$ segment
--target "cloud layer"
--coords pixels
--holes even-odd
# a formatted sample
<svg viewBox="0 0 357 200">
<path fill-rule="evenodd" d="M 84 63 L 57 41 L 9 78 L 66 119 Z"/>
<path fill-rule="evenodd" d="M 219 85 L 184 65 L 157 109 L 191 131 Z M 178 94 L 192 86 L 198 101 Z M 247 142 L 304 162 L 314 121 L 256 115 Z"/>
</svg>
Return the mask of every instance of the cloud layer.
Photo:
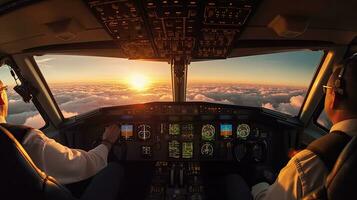
<svg viewBox="0 0 357 200">
<path fill-rule="evenodd" d="M 93 110 L 99 107 L 149 102 L 152 101 L 172 101 L 171 85 L 167 84 L 157 84 L 145 91 L 136 91 L 129 88 L 125 85 L 111 84 L 80 84 L 52 84 L 50 87 L 60 108 L 65 116 L 68 117 Z M 306 92 L 305 88 L 268 86 L 261 85 L 227 84 L 189 84 L 187 91 L 187 101 L 201 101 L 240 105 L 248 106 L 263 107 L 292 115 L 297 115 L 303 102 Z M 23 102 L 19 96 L 12 91 L 9 91 L 9 114 L 8 121 L 14 123 L 21 124 L 25 124 L 39 128 L 44 122 L 34 106 Z"/>
</svg>

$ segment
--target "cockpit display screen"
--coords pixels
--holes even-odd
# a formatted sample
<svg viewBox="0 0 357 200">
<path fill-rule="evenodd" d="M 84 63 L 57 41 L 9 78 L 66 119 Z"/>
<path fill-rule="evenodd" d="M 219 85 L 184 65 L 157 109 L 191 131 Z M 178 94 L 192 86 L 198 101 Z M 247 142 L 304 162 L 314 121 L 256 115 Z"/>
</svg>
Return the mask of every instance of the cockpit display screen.
<svg viewBox="0 0 357 200">
<path fill-rule="evenodd" d="M 133 125 L 127 124 L 123 125 L 121 125 L 121 136 L 126 140 L 131 139 L 133 136 Z"/>
<path fill-rule="evenodd" d="M 226 138 L 230 138 L 232 135 L 232 124 L 221 124 L 220 127 L 220 133 L 221 137 Z"/>
<path fill-rule="evenodd" d="M 193 124 L 189 123 L 187 124 L 182 124 L 181 129 L 181 133 L 183 138 L 188 139 L 192 139 L 194 134 L 194 128 Z"/>
<path fill-rule="evenodd" d="M 191 142 L 183 142 L 182 145 L 182 158 L 192 158 L 193 156 L 193 143 Z"/>
<path fill-rule="evenodd" d="M 180 124 L 169 124 L 169 135 L 180 135 Z"/>
<path fill-rule="evenodd" d="M 172 140 L 174 141 L 170 141 L 168 147 L 169 145 L 169 157 L 172 158 L 180 158 L 180 143 L 176 140 Z"/>
</svg>

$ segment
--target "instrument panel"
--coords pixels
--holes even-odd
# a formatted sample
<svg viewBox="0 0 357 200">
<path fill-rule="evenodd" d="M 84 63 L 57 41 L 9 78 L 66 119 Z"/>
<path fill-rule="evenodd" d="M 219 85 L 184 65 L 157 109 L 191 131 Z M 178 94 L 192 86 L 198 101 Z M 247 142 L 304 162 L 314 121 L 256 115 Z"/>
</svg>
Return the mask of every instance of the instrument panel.
<svg viewBox="0 0 357 200">
<path fill-rule="evenodd" d="M 261 129 L 254 127 L 246 122 L 223 122 L 163 122 L 159 123 L 151 122 L 126 122 L 118 124 L 121 130 L 120 137 L 120 144 L 125 145 L 128 149 L 128 160 L 218 160 L 232 160 L 236 154 L 241 160 L 246 156 L 249 146 L 253 145 L 256 151 L 265 151 L 269 133 Z M 259 155 L 254 161 L 260 161 L 264 160 L 263 155 Z M 235 153 L 234 149 L 237 145 L 241 150 Z"/>
<path fill-rule="evenodd" d="M 287 116 L 260 108 L 198 102 L 186 102 L 180 103 L 161 102 L 101 108 L 89 113 L 76 116 L 76 122 L 71 122 L 72 127 L 87 135 L 78 134 L 78 144 L 93 144 L 93 141 L 100 137 L 105 127 L 112 124 L 118 125 L 120 130 L 118 142 L 116 146 L 125 148 L 125 159 L 129 161 L 172 161 L 176 162 L 187 161 L 231 161 L 236 160 L 240 162 L 263 162 L 269 158 L 274 142 L 280 142 L 282 136 L 278 136 L 284 128 L 279 128 L 289 123 Z M 83 149 L 92 149 L 92 146 L 79 146 Z M 82 128 L 77 125 L 82 124 Z"/>
<path fill-rule="evenodd" d="M 205 195 L 210 196 L 205 190 L 213 186 L 206 178 L 211 175 L 217 176 L 222 174 L 239 171 L 245 173 L 249 171 L 253 174 L 262 174 L 272 167 L 280 169 L 280 164 L 284 162 L 285 154 L 282 149 L 290 137 L 291 131 L 297 130 L 300 125 L 294 121 L 292 117 L 262 108 L 200 102 L 152 102 L 150 103 L 129 105 L 100 108 L 90 112 L 73 117 L 64 124 L 67 138 L 75 140 L 72 147 L 89 150 L 98 145 L 92 142 L 102 137 L 105 127 L 114 124 L 119 126 L 119 140 L 113 147 L 108 157 L 109 161 L 118 160 L 123 161 L 130 166 L 143 166 L 147 169 L 153 169 L 153 176 L 149 184 L 150 189 L 147 195 L 147 199 L 186 199 L 197 195 L 205 200 Z M 138 174 L 138 179 L 144 176 L 136 171 L 141 168 L 132 167 L 132 174 Z M 216 181 L 212 178 L 212 184 L 216 186 Z M 133 187 L 137 187 L 137 182 L 133 181 Z"/>
</svg>

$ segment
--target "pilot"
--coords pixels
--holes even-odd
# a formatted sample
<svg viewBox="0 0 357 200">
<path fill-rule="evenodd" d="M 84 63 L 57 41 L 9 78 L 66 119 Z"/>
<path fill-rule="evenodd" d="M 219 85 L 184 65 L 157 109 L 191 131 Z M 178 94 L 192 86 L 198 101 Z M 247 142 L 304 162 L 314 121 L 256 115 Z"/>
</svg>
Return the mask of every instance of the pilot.
<svg viewBox="0 0 357 200">
<path fill-rule="evenodd" d="M 119 129 L 116 125 L 112 125 L 105 128 L 103 135 L 101 144 L 88 151 L 77 149 L 71 149 L 57 142 L 53 139 L 47 137 L 44 133 L 37 129 L 29 128 L 26 134 L 20 135 L 13 133 L 22 145 L 38 168 L 47 174 L 55 178 L 60 184 L 68 184 L 82 181 L 91 177 L 94 176 L 89 185 L 86 189 L 81 198 L 82 199 L 115 199 L 119 190 L 120 179 L 124 176 L 123 171 L 120 165 L 116 163 L 107 164 L 108 153 L 118 138 L 119 133 Z M 6 119 L 8 112 L 8 102 L 6 90 L 6 86 L 0 80 L 0 90 L 1 94 L 0 103 L 0 124 L 6 128 L 10 129 L 14 125 L 6 124 Z"/>
<path fill-rule="evenodd" d="M 305 149 L 296 154 L 280 172 L 278 177 L 272 185 L 264 182 L 253 186 L 251 191 L 252 197 L 249 193 L 249 189 L 243 179 L 238 175 L 228 175 L 225 181 L 229 187 L 227 193 L 228 199 L 243 199 L 268 200 L 287 199 L 285 200 L 300 199 L 324 186 L 329 171 L 324 163 L 318 155 L 307 149 Z M 324 109 L 328 117 L 333 125 L 330 131 L 331 134 L 341 133 L 352 137 L 357 135 L 357 72 L 357 56 L 355 55 L 345 60 L 341 66 L 336 68 L 329 78 L 327 85 L 323 86 L 323 91 L 326 93 Z"/>
</svg>

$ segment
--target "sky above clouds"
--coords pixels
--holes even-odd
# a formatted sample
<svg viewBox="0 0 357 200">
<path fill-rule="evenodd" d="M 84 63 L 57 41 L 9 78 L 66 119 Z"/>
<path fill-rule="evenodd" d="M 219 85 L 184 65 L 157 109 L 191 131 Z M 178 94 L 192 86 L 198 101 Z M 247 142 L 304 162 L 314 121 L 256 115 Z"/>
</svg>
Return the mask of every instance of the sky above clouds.
<svg viewBox="0 0 357 200">
<path fill-rule="evenodd" d="M 189 67 L 188 82 L 223 83 L 240 83 L 263 84 L 301 86 L 305 87 L 310 82 L 314 71 L 320 62 L 323 52 L 321 51 L 298 51 L 294 52 L 288 52 L 244 57 L 210 61 L 196 62 L 192 62 Z M 170 65 L 165 62 L 142 61 L 112 58 L 81 56 L 54 55 L 35 56 L 36 61 L 40 67 L 48 82 L 53 83 L 80 82 L 104 82 L 102 81 L 123 83 L 129 77 L 136 74 L 141 74 L 147 77 L 153 82 L 170 82 Z"/>
<path fill-rule="evenodd" d="M 190 63 L 188 74 L 187 101 L 201 101 L 248 106 L 263 107 L 292 115 L 297 115 L 304 100 L 310 82 L 323 54 L 321 51 L 299 51 L 264 55 L 252 56 L 222 60 Z M 155 101 L 172 101 L 171 80 L 171 71 L 168 63 L 129 60 L 112 58 L 54 55 L 34 57 L 64 115 L 68 117 L 87 112 L 99 107 L 140 103 Z M 9 94 L 10 108 L 8 121 L 19 124 L 26 124 L 39 128 L 44 124 L 34 105 L 24 103 L 19 96 L 10 89 Z M 0 80 L 11 86 L 14 82 L 9 75 L 8 69 L 1 67 L 0 72 Z"/>
</svg>

